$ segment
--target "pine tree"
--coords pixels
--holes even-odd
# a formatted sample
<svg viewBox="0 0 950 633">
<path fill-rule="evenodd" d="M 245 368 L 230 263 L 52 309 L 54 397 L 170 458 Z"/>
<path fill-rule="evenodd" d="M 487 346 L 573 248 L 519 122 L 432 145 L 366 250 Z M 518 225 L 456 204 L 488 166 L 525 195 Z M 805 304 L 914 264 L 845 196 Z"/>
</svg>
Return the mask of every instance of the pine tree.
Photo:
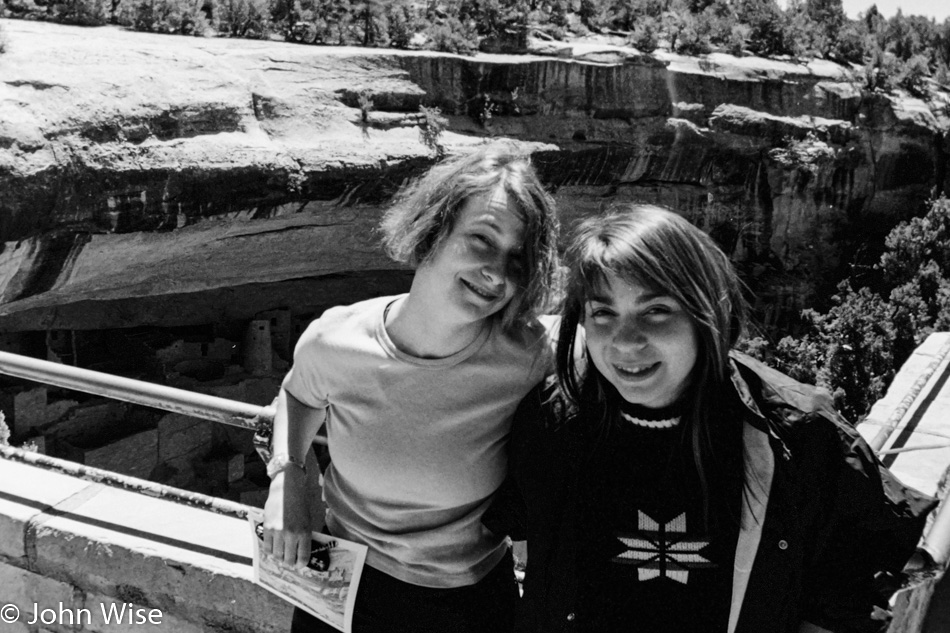
<svg viewBox="0 0 950 633">
<path fill-rule="evenodd" d="M 838 39 L 839 33 L 847 20 L 843 10 L 842 0 L 806 0 L 805 7 L 805 13 L 811 23 L 812 35 L 812 50 L 826 56 L 831 52 Z"/>
<path fill-rule="evenodd" d="M 787 50 L 785 32 L 785 20 L 782 11 L 774 0 L 737 0 L 734 5 L 738 22 L 748 25 L 750 30 L 747 44 L 750 51 L 757 55 L 766 56 L 785 54 Z"/>
</svg>

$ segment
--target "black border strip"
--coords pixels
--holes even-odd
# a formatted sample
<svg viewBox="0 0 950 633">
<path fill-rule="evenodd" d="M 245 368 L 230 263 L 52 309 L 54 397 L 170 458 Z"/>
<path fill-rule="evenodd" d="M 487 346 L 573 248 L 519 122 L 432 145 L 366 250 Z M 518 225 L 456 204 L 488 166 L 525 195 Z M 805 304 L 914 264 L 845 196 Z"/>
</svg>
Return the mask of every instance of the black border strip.
<svg viewBox="0 0 950 633">
<path fill-rule="evenodd" d="M 43 514 L 54 517 L 63 517 L 81 523 L 107 529 L 116 532 L 160 543 L 196 553 L 207 555 L 230 562 L 251 566 L 253 562 L 251 558 L 169 537 L 90 517 L 59 509 L 44 503 L 2 491 L 0 491 L 0 498 L 15 503 L 40 510 Z"/>
<path fill-rule="evenodd" d="M 908 422 L 889 449 L 898 449 L 904 447 L 907 442 L 916 429 L 917 426 L 950 377 L 950 363 L 948 363 L 941 375 Z M 893 465 L 900 453 L 888 453 L 882 461 L 884 466 L 889 468 Z"/>
</svg>

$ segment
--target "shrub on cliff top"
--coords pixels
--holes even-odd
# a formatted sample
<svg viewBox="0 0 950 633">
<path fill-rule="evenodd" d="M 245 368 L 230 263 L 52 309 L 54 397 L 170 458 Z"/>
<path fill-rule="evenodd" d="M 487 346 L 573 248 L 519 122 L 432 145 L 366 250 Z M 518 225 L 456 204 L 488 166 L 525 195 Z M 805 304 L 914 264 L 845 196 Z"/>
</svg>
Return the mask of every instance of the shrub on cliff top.
<svg viewBox="0 0 950 633">
<path fill-rule="evenodd" d="M 430 43 L 428 47 L 437 51 L 472 55 L 478 50 L 478 37 L 469 24 L 464 24 L 455 16 L 448 15 L 434 21 L 426 31 Z"/>
<path fill-rule="evenodd" d="M 901 66 L 900 62 L 893 54 L 883 51 L 877 44 L 873 42 L 868 61 L 863 68 L 864 80 L 864 88 L 871 91 L 875 90 L 890 91 L 895 87 L 898 74 Z"/>
<path fill-rule="evenodd" d="M 212 26 L 222 35 L 255 39 L 263 38 L 269 32 L 270 24 L 270 5 L 269 0 L 213 0 L 212 7 Z"/>
<path fill-rule="evenodd" d="M 386 21 L 390 46 L 397 48 L 408 48 L 414 36 L 423 30 L 426 23 L 420 12 L 412 5 L 392 2 L 386 6 Z"/>
<path fill-rule="evenodd" d="M 810 22 L 811 50 L 819 54 L 823 57 L 829 57 L 839 39 L 839 33 L 847 21 L 842 4 L 842 0 L 805 0 L 804 7 L 804 12 Z"/>
<path fill-rule="evenodd" d="M 753 54 L 764 56 L 778 55 L 787 53 L 784 16 L 780 8 L 774 0 L 738 0 L 735 4 L 737 19 L 740 23 L 748 25 L 750 32 L 748 37 L 747 46 Z"/>
<path fill-rule="evenodd" d="M 334 45 L 360 45 L 367 38 L 361 29 L 360 16 L 355 10 L 365 5 L 353 5 L 347 0 L 294 0 L 289 22 L 289 28 L 285 29 L 290 33 L 290 39 L 306 43 Z M 371 7 L 370 16 L 374 15 Z"/>
<path fill-rule="evenodd" d="M 204 0 L 180 0 L 180 20 L 178 28 L 178 32 L 183 35 L 188 35 L 203 36 L 210 28 L 210 23 L 204 11 Z"/>
<path fill-rule="evenodd" d="M 362 35 L 358 44 L 368 47 L 376 46 L 385 47 L 389 45 L 388 6 L 380 0 L 360 0 L 352 5 L 354 26 Z"/>
<path fill-rule="evenodd" d="M 86 26 L 97 26 L 107 24 L 111 4 L 110 0 L 66 0 L 53 5 L 54 16 L 57 21 L 69 24 L 74 24 Z"/>
<path fill-rule="evenodd" d="M 926 97 L 928 92 L 926 79 L 930 74 L 928 60 L 925 55 L 919 54 L 908 60 L 903 66 L 897 78 L 897 84 L 908 91 L 911 94 L 918 97 Z"/>
<path fill-rule="evenodd" d="M 849 22 L 842 26 L 837 39 L 834 43 L 830 51 L 829 57 L 839 62 L 845 64 L 850 63 L 861 64 L 865 61 L 865 57 L 867 53 L 867 36 L 861 29 L 858 23 Z"/>
<path fill-rule="evenodd" d="M 529 7 L 523 0 L 466 0 L 460 4 L 460 18 L 464 21 L 469 18 L 474 24 L 476 33 L 483 37 L 503 37 L 508 31 L 524 31 L 527 27 Z"/>
<path fill-rule="evenodd" d="M 119 8 L 118 23 L 142 31 L 191 35 L 203 35 L 209 27 L 209 23 L 202 9 L 203 0 L 135 0 L 131 2 L 127 1 Z"/>
<path fill-rule="evenodd" d="M 628 41 L 632 46 L 645 53 L 649 53 L 655 50 L 659 43 L 659 24 L 657 20 L 648 16 L 639 20 L 633 30 Z"/>
</svg>

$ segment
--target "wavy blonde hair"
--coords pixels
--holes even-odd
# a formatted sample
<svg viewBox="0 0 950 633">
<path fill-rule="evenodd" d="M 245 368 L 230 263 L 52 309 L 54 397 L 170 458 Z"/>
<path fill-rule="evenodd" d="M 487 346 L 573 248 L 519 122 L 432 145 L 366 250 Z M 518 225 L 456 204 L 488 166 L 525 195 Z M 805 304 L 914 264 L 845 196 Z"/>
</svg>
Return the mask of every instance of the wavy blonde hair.
<svg viewBox="0 0 950 633">
<path fill-rule="evenodd" d="M 418 267 L 430 258 L 452 231 L 461 209 L 470 198 L 503 190 L 525 224 L 523 251 L 525 273 L 522 279 L 516 280 L 519 290 L 499 315 L 505 329 L 534 320 L 548 303 L 558 267 L 557 246 L 558 223 L 553 199 L 543 187 L 531 163 L 529 154 L 511 142 L 495 142 L 482 147 L 470 154 L 440 163 L 403 189 L 384 216 L 380 226 L 386 251 L 395 261 Z"/>
</svg>

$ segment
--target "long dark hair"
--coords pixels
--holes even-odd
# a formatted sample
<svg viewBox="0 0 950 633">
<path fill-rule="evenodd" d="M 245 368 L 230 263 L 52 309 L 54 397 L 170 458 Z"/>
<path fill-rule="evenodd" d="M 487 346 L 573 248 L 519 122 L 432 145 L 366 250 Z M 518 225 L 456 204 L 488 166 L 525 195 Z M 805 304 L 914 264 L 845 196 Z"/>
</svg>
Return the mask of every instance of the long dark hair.
<svg viewBox="0 0 950 633">
<path fill-rule="evenodd" d="M 696 363 L 690 375 L 691 384 L 686 394 L 683 430 L 689 443 L 703 493 L 704 513 L 708 521 L 709 475 L 713 461 L 712 412 L 720 411 L 729 378 L 729 353 L 744 332 L 748 307 L 742 293 L 742 286 L 729 259 L 709 236 L 676 213 L 652 205 L 627 205 L 613 208 L 609 214 L 586 220 L 575 229 L 564 259 L 568 270 L 556 356 L 558 377 L 563 392 L 582 414 L 580 418 L 600 426 L 601 431 L 616 420 L 611 400 L 619 396 L 590 360 L 578 363 L 577 332 L 584 319 L 585 303 L 605 286 L 608 273 L 672 297 L 681 305 L 693 324 L 699 344 Z"/>
</svg>

